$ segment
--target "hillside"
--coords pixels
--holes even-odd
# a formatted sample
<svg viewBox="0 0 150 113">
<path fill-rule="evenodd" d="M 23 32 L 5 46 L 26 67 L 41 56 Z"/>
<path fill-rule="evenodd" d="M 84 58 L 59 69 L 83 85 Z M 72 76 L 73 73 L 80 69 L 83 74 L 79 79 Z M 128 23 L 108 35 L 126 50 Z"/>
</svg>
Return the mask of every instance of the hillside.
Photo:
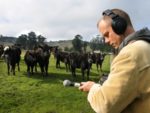
<svg viewBox="0 0 150 113">
<path fill-rule="evenodd" d="M 54 41 L 46 42 L 48 45 L 53 46 L 58 46 L 63 49 L 64 48 L 66 47 L 71 48 L 72 47 L 72 43 L 71 40 L 63 40 L 61 41 Z M 0 37 L 0 44 L 5 45 L 11 45 L 15 44 L 17 38 L 16 37 L 12 37 L 2 36 L 4 37 Z"/>
<path fill-rule="evenodd" d="M 53 46 L 58 46 L 63 49 L 66 47 L 71 48 L 72 46 L 72 40 L 61 40 L 59 41 L 53 41 L 47 42 L 48 45 Z"/>
<path fill-rule="evenodd" d="M 72 48 L 72 40 L 58 40 L 60 41 L 55 41 L 45 42 L 50 46 L 59 46 L 60 49 L 64 50 L 65 46 L 66 47 L 70 48 L 68 49 Z M 4 36 L 6 37 L 0 37 L 0 44 L 1 44 L 5 46 L 7 45 L 11 45 L 15 44 L 15 43 L 17 39 L 16 37 L 10 37 Z M 88 45 L 87 47 L 87 51 L 91 51 L 90 47 Z"/>
<path fill-rule="evenodd" d="M 16 41 L 16 37 L 12 37 L 5 36 L 1 37 L 0 38 L 0 44 L 5 45 L 13 45 Z"/>
</svg>

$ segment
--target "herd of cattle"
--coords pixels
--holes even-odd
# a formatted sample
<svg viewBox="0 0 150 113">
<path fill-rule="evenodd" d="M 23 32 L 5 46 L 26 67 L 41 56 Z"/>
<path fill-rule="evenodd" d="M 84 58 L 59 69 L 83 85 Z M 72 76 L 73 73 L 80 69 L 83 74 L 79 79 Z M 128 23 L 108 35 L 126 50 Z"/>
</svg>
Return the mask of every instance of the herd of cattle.
<svg viewBox="0 0 150 113">
<path fill-rule="evenodd" d="M 69 52 L 59 51 L 57 48 L 51 47 L 45 44 L 41 45 L 39 45 L 32 50 L 27 50 L 24 56 L 24 60 L 27 66 L 27 74 L 30 75 L 37 71 L 37 64 L 38 64 L 41 70 L 43 77 L 48 75 L 49 60 L 50 58 L 51 53 L 53 53 L 56 60 L 56 68 L 61 68 L 60 63 L 61 62 L 65 63 L 67 73 L 68 71 L 71 72 L 73 79 L 76 78 L 76 69 L 79 68 L 81 69 L 82 75 L 82 79 L 85 79 L 85 72 L 87 72 L 87 81 L 89 78 L 90 71 L 92 68 L 92 64 L 95 63 L 98 71 L 101 70 L 102 72 L 102 64 L 104 60 L 104 58 L 106 54 L 98 53 L 85 53 Z M 4 46 L 0 45 L 0 56 L 4 59 L 7 64 L 8 73 L 9 75 L 11 71 L 15 76 L 15 70 L 16 64 L 18 67 L 18 71 L 20 71 L 19 63 L 21 58 L 21 50 L 19 46 L 17 45 L 2 47 Z"/>
</svg>

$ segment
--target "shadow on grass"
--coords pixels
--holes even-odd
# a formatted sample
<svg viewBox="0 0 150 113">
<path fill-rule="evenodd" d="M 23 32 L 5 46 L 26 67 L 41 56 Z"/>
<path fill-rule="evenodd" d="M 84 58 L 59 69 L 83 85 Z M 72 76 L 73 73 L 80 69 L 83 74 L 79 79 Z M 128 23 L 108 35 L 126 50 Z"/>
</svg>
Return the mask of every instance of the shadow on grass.
<svg viewBox="0 0 150 113">
<path fill-rule="evenodd" d="M 61 73 L 48 73 L 48 75 L 47 76 L 43 76 L 39 71 L 39 73 L 35 73 L 32 75 L 28 76 L 26 72 L 24 72 L 23 75 L 29 78 L 41 80 L 43 83 L 51 83 L 49 84 L 54 83 L 62 82 L 62 84 L 64 80 L 67 79 L 71 80 L 72 76 L 68 73 L 69 74 L 65 73 L 67 74 Z"/>
<path fill-rule="evenodd" d="M 75 78 L 72 77 L 71 72 L 66 73 L 62 73 L 56 72 L 48 73 L 48 76 L 44 76 L 43 78 L 43 75 L 39 72 L 35 73 L 32 75 L 28 76 L 26 72 L 21 73 L 24 75 L 24 76 L 29 78 L 41 80 L 41 84 L 42 83 L 54 84 L 63 83 L 63 81 L 67 79 L 75 82 L 83 82 L 88 81 L 87 78 L 86 72 L 85 74 L 85 78 L 86 79 L 82 80 L 82 76 L 80 71 L 77 71 L 76 76 Z M 95 82 L 99 81 L 100 76 L 99 75 L 99 74 L 94 72 L 90 72 L 89 80 L 95 81 Z"/>
</svg>

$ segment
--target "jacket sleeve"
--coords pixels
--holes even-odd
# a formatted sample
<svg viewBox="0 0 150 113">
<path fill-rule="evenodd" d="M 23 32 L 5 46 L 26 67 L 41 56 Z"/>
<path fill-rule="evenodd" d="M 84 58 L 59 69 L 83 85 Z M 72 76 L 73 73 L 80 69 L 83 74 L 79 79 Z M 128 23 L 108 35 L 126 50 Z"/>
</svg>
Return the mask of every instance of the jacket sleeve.
<svg viewBox="0 0 150 113">
<path fill-rule="evenodd" d="M 116 57 L 112 63 L 111 68 L 111 70 L 108 78 L 104 83 L 102 86 L 96 85 L 98 84 L 93 85 L 89 92 L 88 96 L 88 100 L 91 106 L 94 110 L 95 112 L 100 113 L 119 113 L 123 110 L 133 101 L 137 94 L 137 85 L 138 81 L 137 72 L 138 74 L 137 67 L 137 62 L 135 57 L 128 52 L 126 53 L 121 53 Z"/>
</svg>

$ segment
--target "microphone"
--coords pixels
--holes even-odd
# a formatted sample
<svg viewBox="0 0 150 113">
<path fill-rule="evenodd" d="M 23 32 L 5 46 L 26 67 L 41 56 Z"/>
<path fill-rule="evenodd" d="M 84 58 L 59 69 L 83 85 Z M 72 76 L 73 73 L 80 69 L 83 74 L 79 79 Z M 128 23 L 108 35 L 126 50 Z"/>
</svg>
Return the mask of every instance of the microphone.
<svg viewBox="0 0 150 113">
<path fill-rule="evenodd" d="M 81 85 L 81 83 L 75 82 L 73 82 L 69 80 L 65 80 L 64 79 L 63 84 L 65 87 L 68 86 L 80 87 Z"/>
</svg>

